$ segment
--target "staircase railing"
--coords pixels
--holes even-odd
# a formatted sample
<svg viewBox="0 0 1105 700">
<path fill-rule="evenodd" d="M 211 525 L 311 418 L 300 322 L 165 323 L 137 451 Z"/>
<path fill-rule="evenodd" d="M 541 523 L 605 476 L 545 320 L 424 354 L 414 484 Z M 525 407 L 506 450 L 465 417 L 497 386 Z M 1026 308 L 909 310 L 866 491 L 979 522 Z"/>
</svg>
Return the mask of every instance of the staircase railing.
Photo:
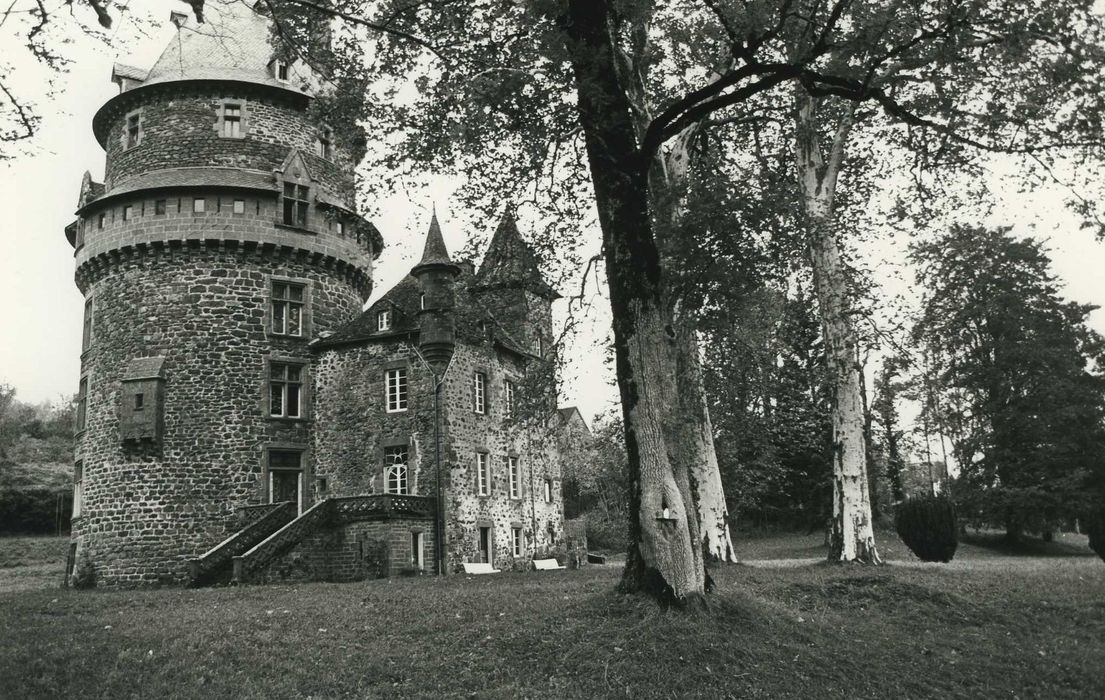
<svg viewBox="0 0 1105 700">
<path fill-rule="evenodd" d="M 191 586 L 204 585 L 222 573 L 228 573 L 234 557 L 246 552 L 295 519 L 296 505 L 291 501 L 271 505 L 266 512 L 200 556 L 189 561 L 190 581 Z"/>
<path fill-rule="evenodd" d="M 332 499 L 320 501 L 244 553 L 233 557 L 233 583 L 247 583 L 252 576 L 266 567 L 286 551 L 314 532 L 330 523 L 332 512 Z"/>
</svg>

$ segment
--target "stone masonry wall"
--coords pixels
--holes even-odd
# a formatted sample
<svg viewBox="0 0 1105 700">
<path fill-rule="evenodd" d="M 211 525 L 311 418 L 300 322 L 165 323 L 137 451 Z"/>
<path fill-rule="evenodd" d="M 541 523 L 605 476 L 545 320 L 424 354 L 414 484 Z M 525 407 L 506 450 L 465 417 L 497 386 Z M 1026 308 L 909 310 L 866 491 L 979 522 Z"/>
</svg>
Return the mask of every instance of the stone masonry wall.
<svg viewBox="0 0 1105 700">
<path fill-rule="evenodd" d="M 271 249 L 196 245 L 131 251 L 85 270 L 82 281 L 93 302 L 92 344 L 82 357 L 82 375 L 88 378 L 87 428 L 78 434 L 76 458 L 84 463 L 83 515 L 74 522 L 74 538 L 93 563 L 100 585 L 129 585 L 184 582 L 187 560 L 223 539 L 236 507 L 265 501 L 264 447 L 310 447 L 311 399 L 308 394 L 304 419 L 270 419 L 264 401 L 267 378 L 266 358 L 275 356 L 311 360 L 305 344 L 317 332 L 337 327 L 359 313 L 363 298 L 355 287 L 299 255 Z M 118 430 L 120 380 L 132 358 L 164 356 L 164 435 L 160 444 L 121 445 Z M 310 324 L 303 338 L 275 336 L 266 331 L 271 274 L 307 282 Z"/>
<path fill-rule="evenodd" d="M 422 533 L 422 554 L 426 572 L 432 572 L 434 547 L 433 521 L 414 518 L 392 518 L 390 519 L 349 523 L 318 533 L 306 538 L 267 567 L 264 572 L 254 578 L 259 583 L 313 581 L 347 582 L 419 573 L 414 566 L 412 532 Z"/>
<path fill-rule="evenodd" d="M 104 178 L 108 190 L 150 171 L 171 168 L 215 166 L 269 172 L 281 167 L 290 150 L 294 147 L 302 152 L 315 179 L 348 203 L 352 202 L 353 186 L 351 157 L 347 148 L 335 147 L 329 160 L 316 155 L 320 128 L 296 102 L 303 98 L 284 98 L 259 90 L 214 93 L 211 85 L 177 87 L 153 89 L 127 96 L 132 104 L 121 106 L 114 114 L 105 143 L 108 159 Z M 217 129 L 221 106 L 228 102 L 241 106 L 243 137 L 221 137 Z M 140 109 L 141 141 L 136 145 L 126 149 L 126 118 Z"/>
<path fill-rule="evenodd" d="M 210 188 L 186 192 L 147 192 L 119 198 L 105 206 L 92 206 L 78 223 L 78 245 L 75 255 L 79 280 L 82 266 L 96 258 L 129 247 L 204 241 L 217 243 L 231 241 L 250 244 L 297 249 L 332 258 L 351 267 L 355 274 L 362 276 L 363 294 L 367 296 L 373 265 L 373 250 L 365 240 L 357 240 L 349 226 L 344 233 L 339 233 L 333 221 L 313 207 L 309 221 L 312 231 L 276 225 L 278 201 L 275 196 L 246 191 L 236 192 Z M 205 213 L 194 213 L 195 199 L 204 199 Z M 244 214 L 234 214 L 234 201 L 244 200 Z M 157 201 L 165 201 L 165 214 L 157 214 Z M 124 218 L 124 207 L 131 206 L 129 218 Z"/>
<path fill-rule="evenodd" d="M 557 552 L 563 546 L 563 504 L 555 441 L 531 423 L 503 420 L 503 385 L 508 375 L 521 385 L 525 368 L 516 360 L 489 347 L 460 344 L 448 373 L 442 396 L 442 454 L 446 492 L 445 509 L 447 570 L 460 571 L 462 562 L 478 560 L 479 526 L 493 527 L 493 560 L 498 567 L 526 566 L 535 553 Z M 436 491 L 433 437 L 433 397 L 430 374 L 404 343 L 394 340 L 324 350 L 316 363 L 315 380 L 318 411 L 312 453 L 316 477 L 326 478 L 330 496 L 377 494 L 384 491 L 383 446 L 390 444 L 409 444 L 410 493 L 432 497 Z M 408 411 L 388 414 L 385 410 L 384 371 L 395 366 L 407 366 L 410 384 Z M 488 376 L 488 415 L 473 412 L 472 393 L 473 372 L 480 370 Z M 491 469 L 491 495 L 479 496 L 475 463 L 477 450 L 489 453 Z M 507 456 L 518 456 L 521 470 L 521 498 L 509 497 Z M 511 527 L 521 527 L 526 535 L 523 554 L 516 562 L 511 551 Z M 551 502 L 544 502 L 544 480 L 550 480 Z"/>
</svg>

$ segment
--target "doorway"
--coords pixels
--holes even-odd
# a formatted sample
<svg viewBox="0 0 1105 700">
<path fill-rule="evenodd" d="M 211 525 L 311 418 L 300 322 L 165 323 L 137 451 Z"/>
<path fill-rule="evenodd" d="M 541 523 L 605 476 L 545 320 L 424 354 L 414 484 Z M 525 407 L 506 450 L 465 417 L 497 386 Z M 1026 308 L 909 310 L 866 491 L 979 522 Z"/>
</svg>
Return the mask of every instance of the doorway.
<svg viewBox="0 0 1105 700">
<path fill-rule="evenodd" d="M 491 527 L 487 526 L 479 526 L 479 563 L 493 564 L 492 533 Z"/>
</svg>

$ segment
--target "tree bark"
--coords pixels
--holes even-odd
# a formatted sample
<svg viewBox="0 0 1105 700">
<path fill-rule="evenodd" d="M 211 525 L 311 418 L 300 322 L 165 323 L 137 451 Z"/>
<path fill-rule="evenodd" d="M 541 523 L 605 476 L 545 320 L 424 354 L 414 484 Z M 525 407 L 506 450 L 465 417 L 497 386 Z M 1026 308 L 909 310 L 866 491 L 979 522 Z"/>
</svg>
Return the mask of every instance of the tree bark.
<svg viewBox="0 0 1105 700">
<path fill-rule="evenodd" d="M 835 231 L 833 207 L 837 178 L 843 163 L 844 151 L 853 121 L 853 111 L 846 112 L 837 125 L 827 160 L 823 157 L 817 118 L 817 101 L 796 85 L 796 158 L 812 270 L 825 341 L 827 363 L 833 384 L 832 420 L 833 432 L 832 518 L 830 532 L 829 557 L 831 561 L 881 563 L 874 538 L 866 470 L 863 402 L 855 332 L 851 322 L 846 273 Z"/>
<path fill-rule="evenodd" d="M 647 593 L 667 602 L 704 604 L 706 579 L 689 466 L 670 451 L 671 407 L 679 402 L 676 389 L 675 335 L 659 251 L 654 235 L 650 210 L 649 165 L 639 154 L 630 103 L 619 80 L 609 6 L 604 0 L 569 0 L 562 25 L 575 77 L 580 121 L 583 128 L 603 239 L 613 321 L 616 373 L 622 404 L 629 475 L 629 549 L 620 587 L 623 591 Z"/>
</svg>

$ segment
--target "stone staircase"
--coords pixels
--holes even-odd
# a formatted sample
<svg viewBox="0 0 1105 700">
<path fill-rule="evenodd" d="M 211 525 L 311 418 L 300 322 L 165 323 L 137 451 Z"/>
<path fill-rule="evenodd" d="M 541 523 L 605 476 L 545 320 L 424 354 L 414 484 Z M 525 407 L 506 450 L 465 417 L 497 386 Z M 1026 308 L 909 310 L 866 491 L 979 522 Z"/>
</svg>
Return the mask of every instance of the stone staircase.
<svg viewBox="0 0 1105 700">
<path fill-rule="evenodd" d="M 193 587 L 230 582 L 232 577 L 232 565 L 235 558 L 239 555 L 250 550 L 295 519 L 296 505 L 290 501 L 243 509 L 246 524 L 233 534 L 202 555 L 189 561 L 190 585 Z"/>
<path fill-rule="evenodd" d="M 322 500 L 245 551 L 233 556 L 233 583 L 248 583 L 255 580 L 273 563 L 306 538 L 318 532 L 353 522 L 384 519 L 394 516 L 406 516 L 423 517 L 432 520 L 435 515 L 435 499 L 430 497 L 384 494 L 366 496 L 339 497 Z"/>
</svg>

